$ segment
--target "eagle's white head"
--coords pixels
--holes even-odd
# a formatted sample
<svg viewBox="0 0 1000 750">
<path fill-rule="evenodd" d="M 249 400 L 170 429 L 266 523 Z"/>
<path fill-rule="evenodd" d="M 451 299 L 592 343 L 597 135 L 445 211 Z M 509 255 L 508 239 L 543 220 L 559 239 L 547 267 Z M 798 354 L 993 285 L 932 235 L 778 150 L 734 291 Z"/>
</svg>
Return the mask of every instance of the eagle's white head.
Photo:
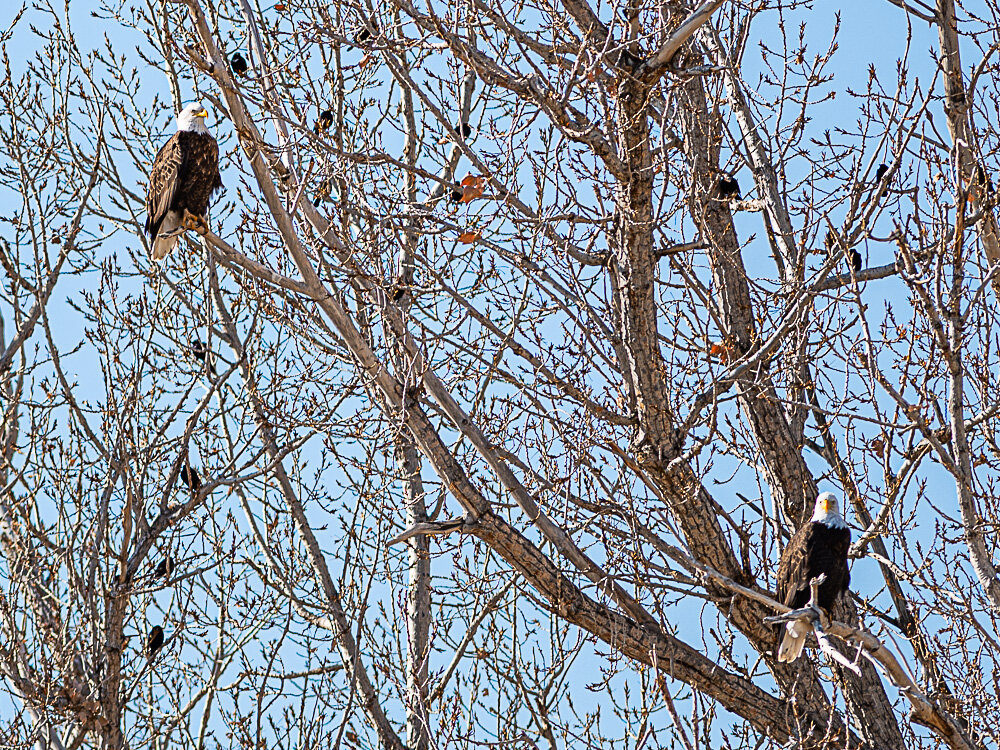
<svg viewBox="0 0 1000 750">
<path fill-rule="evenodd" d="M 193 102 L 186 105 L 177 116 L 178 131 L 184 131 L 195 132 L 205 134 L 209 132 L 205 122 L 208 112 L 200 102 Z"/>
<path fill-rule="evenodd" d="M 847 523 L 841 515 L 839 509 L 839 502 L 836 495 L 830 492 L 824 492 L 817 497 L 814 512 L 810 521 L 819 522 L 829 527 L 838 528 L 848 528 Z"/>
</svg>

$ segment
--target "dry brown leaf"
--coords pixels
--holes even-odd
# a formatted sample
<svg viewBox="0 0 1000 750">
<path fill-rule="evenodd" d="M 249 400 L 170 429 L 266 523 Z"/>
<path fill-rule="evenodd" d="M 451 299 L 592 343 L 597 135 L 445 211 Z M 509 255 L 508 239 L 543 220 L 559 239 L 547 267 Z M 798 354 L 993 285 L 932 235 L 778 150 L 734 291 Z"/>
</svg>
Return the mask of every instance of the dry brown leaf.
<svg viewBox="0 0 1000 750">
<path fill-rule="evenodd" d="M 462 179 L 461 184 L 463 188 L 463 194 L 460 200 L 461 203 L 468 203 L 483 196 L 485 185 L 485 178 L 481 176 L 468 175 Z"/>
<path fill-rule="evenodd" d="M 709 350 L 710 356 L 717 356 L 722 362 L 727 363 L 729 362 L 733 355 L 733 348 L 730 346 L 723 343 L 712 343 Z"/>
</svg>

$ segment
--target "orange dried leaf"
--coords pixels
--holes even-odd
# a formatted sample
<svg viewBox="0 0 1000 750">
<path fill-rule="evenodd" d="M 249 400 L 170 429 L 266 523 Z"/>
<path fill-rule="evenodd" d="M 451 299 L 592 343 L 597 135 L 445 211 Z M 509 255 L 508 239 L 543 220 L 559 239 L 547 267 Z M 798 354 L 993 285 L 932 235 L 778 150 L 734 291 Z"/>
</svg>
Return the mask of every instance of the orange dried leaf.
<svg viewBox="0 0 1000 750">
<path fill-rule="evenodd" d="M 461 180 L 461 184 L 463 188 L 463 194 L 459 202 L 464 203 L 468 203 L 483 196 L 485 185 L 485 178 L 481 176 L 468 175 Z"/>
<path fill-rule="evenodd" d="M 728 362 L 732 356 L 733 352 L 732 347 L 722 343 L 712 343 L 709 350 L 710 356 L 717 356 L 723 362 Z"/>
<path fill-rule="evenodd" d="M 274 10 L 279 11 L 283 11 L 287 10 L 287 5 L 283 3 L 279 3 L 274 6 Z"/>
<path fill-rule="evenodd" d="M 459 235 L 458 241 L 464 244 L 471 244 L 477 241 L 480 237 L 481 233 L 477 231 L 468 230 Z"/>
</svg>

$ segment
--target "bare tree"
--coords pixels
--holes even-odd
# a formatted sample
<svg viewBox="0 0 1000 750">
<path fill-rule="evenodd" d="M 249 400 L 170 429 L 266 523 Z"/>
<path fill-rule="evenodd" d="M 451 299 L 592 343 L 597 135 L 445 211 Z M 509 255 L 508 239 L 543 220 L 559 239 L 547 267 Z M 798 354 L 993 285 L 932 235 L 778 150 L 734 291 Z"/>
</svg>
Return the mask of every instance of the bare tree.
<svg viewBox="0 0 1000 750">
<path fill-rule="evenodd" d="M 150 0 L 90 9 L 39 3 L 4 31 L 2 189 L 0 340 L 0 652 L 6 743 L 42 748 L 447 747 L 989 747 L 999 740 L 997 482 L 998 234 L 995 213 L 998 9 L 891 0 L 878 10 L 900 59 L 874 53 L 866 74 L 831 11 L 793 2 L 497 3 L 481 0 L 430 4 Z M 152 263 L 142 228 L 146 173 L 185 99 L 210 109 L 227 191 L 212 206 L 207 233 L 191 232 L 163 263 Z M 789 614 L 771 598 L 778 555 L 822 488 L 840 493 L 854 527 L 852 592 L 828 621 L 809 609 Z M 820 647 L 790 665 L 775 660 L 772 616 L 815 620 Z"/>
</svg>

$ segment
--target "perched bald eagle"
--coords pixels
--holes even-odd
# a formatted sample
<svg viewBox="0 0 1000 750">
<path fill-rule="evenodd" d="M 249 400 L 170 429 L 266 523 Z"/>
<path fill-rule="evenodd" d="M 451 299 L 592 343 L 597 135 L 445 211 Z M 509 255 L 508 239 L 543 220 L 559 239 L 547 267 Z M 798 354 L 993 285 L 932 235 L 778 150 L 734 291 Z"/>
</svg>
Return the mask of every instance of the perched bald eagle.
<svg viewBox="0 0 1000 750">
<path fill-rule="evenodd" d="M 219 169 L 219 151 L 217 142 L 208 131 L 204 120 L 208 113 L 200 103 L 193 103 L 186 106 L 177 116 L 178 132 L 171 137 L 155 157 L 150 174 L 146 202 L 147 218 L 145 226 L 152 248 L 151 255 L 153 260 L 161 260 L 175 247 L 183 230 L 205 227 L 205 217 L 212 194 L 223 186 Z"/>
<path fill-rule="evenodd" d="M 850 579 L 847 557 L 851 536 L 846 522 L 839 512 L 838 500 L 832 493 L 826 492 L 818 496 L 812 517 L 794 535 L 781 556 L 777 577 L 777 599 L 792 609 L 804 607 L 810 601 L 810 581 L 824 573 L 827 577 L 818 590 L 818 604 L 829 612 L 841 594 L 848 590 Z M 778 636 L 781 640 L 777 657 L 779 662 L 792 662 L 801 655 L 809 628 L 799 620 L 778 625 Z"/>
</svg>

